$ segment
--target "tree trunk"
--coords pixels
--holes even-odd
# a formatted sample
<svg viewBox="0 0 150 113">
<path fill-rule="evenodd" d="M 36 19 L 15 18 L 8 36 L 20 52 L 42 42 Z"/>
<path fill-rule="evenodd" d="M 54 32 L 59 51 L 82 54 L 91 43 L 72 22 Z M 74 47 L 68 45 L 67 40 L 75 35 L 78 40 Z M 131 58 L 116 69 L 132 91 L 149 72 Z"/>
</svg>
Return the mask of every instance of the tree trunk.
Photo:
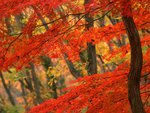
<svg viewBox="0 0 150 113">
<path fill-rule="evenodd" d="M 49 28 L 45 20 L 42 16 L 40 12 L 39 12 L 37 7 L 32 6 L 34 10 L 38 16 L 40 20 L 41 20 L 43 25 L 44 25 L 45 29 L 48 30 Z M 43 56 L 41 57 L 44 62 L 45 65 L 44 66 L 46 69 L 47 72 L 49 66 L 53 66 L 52 65 L 51 59 L 45 56 Z M 52 87 L 53 92 L 53 96 L 56 100 L 57 96 L 58 98 L 57 93 L 57 89 L 56 84 L 54 81 Z M 51 78 L 47 75 L 46 74 L 47 78 L 47 85 L 48 83 L 49 82 Z"/>
<path fill-rule="evenodd" d="M 24 23 L 22 23 L 23 15 L 23 13 L 20 14 L 16 15 L 15 16 L 15 20 L 17 24 L 15 31 L 16 33 L 16 31 L 20 33 L 21 33 L 22 30 L 24 26 Z"/>
<path fill-rule="evenodd" d="M 50 87 L 48 84 L 49 82 L 52 78 L 47 74 L 46 73 L 47 81 L 47 88 L 50 88 L 52 89 L 53 93 L 53 98 L 55 98 L 55 100 L 58 96 L 57 91 L 57 87 L 55 82 L 53 80 L 52 86 Z M 47 72 L 49 70 L 47 69 L 51 66 L 53 66 L 53 64 L 50 58 L 46 56 L 41 56 L 41 60 L 43 61 L 43 65 L 45 68 Z"/>
<path fill-rule="evenodd" d="M 19 80 L 21 87 L 22 92 L 22 96 L 24 100 L 26 108 L 28 107 L 28 102 L 27 101 L 25 88 L 23 81 L 24 80 Z"/>
<path fill-rule="evenodd" d="M 47 72 L 49 67 L 53 65 L 51 59 L 46 56 L 41 56 L 41 59 L 43 63 L 42 63 L 44 67 L 46 72 Z M 46 74 L 47 84 L 47 88 L 49 88 L 49 85 L 48 84 L 51 78 L 50 78 L 48 74 Z"/>
<path fill-rule="evenodd" d="M 30 92 L 34 92 L 33 85 L 32 86 L 32 81 L 30 73 L 27 69 L 26 72 L 25 72 L 27 77 L 24 79 L 26 84 L 25 86 Z"/>
<path fill-rule="evenodd" d="M 75 68 L 72 62 L 68 60 L 68 58 L 66 54 L 65 53 L 64 58 L 65 60 L 69 69 L 71 74 L 77 79 L 77 78 L 82 77 L 82 76 L 78 70 L 76 69 Z"/>
<path fill-rule="evenodd" d="M 33 8 L 38 16 L 42 22 L 42 23 L 44 26 L 47 31 L 49 28 L 45 20 L 42 16 L 40 12 L 38 11 L 37 7 L 32 6 L 34 7 Z M 53 65 L 50 58 L 46 57 L 47 56 L 43 56 L 41 57 L 44 62 L 45 65 L 44 66 L 46 69 L 47 72 L 48 68 L 48 67 Z M 57 89 L 56 84 L 53 80 L 52 91 L 53 89 L 53 96 L 56 100 L 57 96 L 58 98 L 57 93 Z M 47 85 L 48 83 L 49 82 L 51 78 L 47 75 L 46 74 L 47 78 Z"/>
<path fill-rule="evenodd" d="M 95 45 L 90 42 L 91 43 L 87 43 L 87 47 L 88 61 L 88 73 L 89 75 L 94 74 L 98 73 L 97 72 L 97 67 L 96 54 L 96 50 Z M 93 21 L 93 17 L 91 17 L 89 13 L 86 13 L 85 15 L 85 19 L 88 24 L 85 25 L 85 27 L 88 31 L 92 26 L 93 28 L 94 22 Z M 90 1 L 91 0 L 84 0 L 84 5 L 88 4 Z M 85 9 L 86 11 L 86 8 Z"/>
<path fill-rule="evenodd" d="M 33 83 L 32 85 L 33 81 L 32 83 L 32 76 L 29 71 L 30 70 L 26 70 L 26 72 L 25 72 L 27 77 L 24 79 L 25 83 L 23 82 L 25 87 L 32 93 L 34 93 Z M 36 99 L 33 98 L 33 104 L 36 105 L 37 105 L 37 103 Z"/>
<path fill-rule="evenodd" d="M 81 73 L 75 68 L 72 62 L 68 60 L 68 57 L 66 53 L 65 52 L 64 57 L 65 61 L 68 67 L 70 72 L 73 76 L 74 77 L 77 79 L 77 78 L 82 77 Z M 59 7 L 58 9 L 57 7 L 58 13 L 59 11 L 62 18 L 63 16 L 65 15 L 61 12 L 64 11 L 63 7 Z M 66 20 L 66 18 L 63 18 L 64 23 Z"/>
<path fill-rule="evenodd" d="M 4 110 L 5 102 L 1 95 L 0 96 L 0 113 L 5 113 L 5 108 Z"/>
<path fill-rule="evenodd" d="M 58 97 L 57 91 L 57 87 L 55 82 L 54 79 L 51 87 L 53 91 L 53 98 L 57 99 Z"/>
<path fill-rule="evenodd" d="M 32 7 L 38 16 L 40 20 L 41 20 L 43 25 L 44 25 L 45 29 L 48 30 L 49 28 L 45 20 L 42 16 L 40 12 L 39 12 L 37 7 L 32 6 Z"/>
<path fill-rule="evenodd" d="M 142 67 L 143 60 L 142 55 L 142 51 L 141 47 L 140 38 L 139 34 L 134 22 L 133 18 L 130 16 L 123 16 L 122 18 L 127 32 L 130 44 L 131 50 L 131 56 L 130 71 L 128 77 L 128 97 L 130 104 L 132 112 L 133 113 L 145 113 L 140 95 L 140 79 Z"/>
<path fill-rule="evenodd" d="M 118 38 L 116 39 L 117 41 L 115 44 L 119 47 L 121 47 L 126 44 L 123 43 L 125 43 L 124 40 L 125 42 L 124 37 L 124 35 L 122 35 L 122 41 L 119 39 Z M 107 15 L 108 18 L 112 24 L 113 25 L 117 24 L 119 21 L 118 19 L 113 19 L 111 16 Z"/>
<path fill-rule="evenodd" d="M 104 62 L 101 57 L 101 55 L 98 55 L 99 60 L 100 58 L 99 64 L 101 69 L 101 73 L 105 73 L 106 71 L 104 66 Z"/>
<path fill-rule="evenodd" d="M 0 77 L 2 81 L 2 83 L 4 87 L 10 101 L 13 106 L 15 106 L 16 105 L 13 97 L 8 87 L 7 86 L 7 85 L 1 71 L 0 72 Z"/>
<path fill-rule="evenodd" d="M 30 63 L 31 69 L 31 73 L 34 86 L 34 89 L 36 94 L 36 98 L 37 104 L 39 104 L 43 102 L 42 97 L 41 99 L 40 87 L 39 82 L 37 76 L 35 72 L 35 69 L 34 64 Z"/>
<path fill-rule="evenodd" d="M 12 26 L 10 22 L 10 18 L 5 18 L 5 21 L 7 29 L 7 33 L 10 35 L 12 35 L 14 31 L 14 28 Z"/>
</svg>

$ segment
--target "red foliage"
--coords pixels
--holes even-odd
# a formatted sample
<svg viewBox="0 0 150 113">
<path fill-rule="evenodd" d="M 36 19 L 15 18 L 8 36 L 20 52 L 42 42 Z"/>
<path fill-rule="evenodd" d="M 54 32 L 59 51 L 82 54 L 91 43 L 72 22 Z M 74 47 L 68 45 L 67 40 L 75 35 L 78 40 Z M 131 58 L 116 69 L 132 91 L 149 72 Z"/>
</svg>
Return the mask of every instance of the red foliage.
<svg viewBox="0 0 150 113">
<path fill-rule="evenodd" d="M 61 113 L 67 112 L 68 113 L 72 112 L 77 113 L 81 112 L 83 109 L 87 108 L 87 113 L 124 113 L 122 112 L 126 113 L 130 112 L 129 105 L 127 98 L 127 88 L 126 81 L 127 83 L 126 77 L 127 79 L 126 75 L 128 74 L 129 63 L 124 63 L 119 66 L 114 72 L 109 72 L 102 74 L 97 74 L 90 76 L 86 76 L 77 80 L 79 83 L 79 85 L 68 89 L 70 91 L 64 95 L 55 100 L 51 99 L 37 106 L 32 108 L 29 112 L 30 113 L 46 113 L 50 112 Z M 144 101 L 148 96 L 149 98 L 149 94 L 145 92 L 146 93 L 141 95 Z M 150 85 L 140 89 L 142 93 L 146 88 L 146 91 L 149 91 Z M 143 67 L 143 71 L 144 73 L 146 68 L 144 65 Z M 146 108 L 148 110 L 150 110 L 150 109 L 147 105 Z M 147 72 L 150 73 L 150 71 Z M 149 56 L 150 58 L 150 53 Z"/>
<path fill-rule="evenodd" d="M 129 104 L 127 98 L 127 76 L 129 69 L 129 64 L 130 63 L 126 62 L 122 64 L 117 68 L 117 69 L 112 72 L 108 72 L 103 74 L 97 74 L 90 76 L 86 76 L 82 78 L 79 78 L 77 81 L 79 84 L 76 86 L 68 88 L 68 93 L 62 96 L 57 99 L 51 99 L 37 106 L 32 108 L 29 112 L 30 113 L 50 113 L 48 112 L 62 113 L 66 112 L 68 113 L 72 112 L 77 113 L 81 112 L 83 109 L 87 108 L 87 113 L 124 113 L 122 112 L 127 113 L 130 111 Z M 147 51 L 144 56 L 144 62 L 146 62 L 143 66 L 142 75 L 145 76 L 145 74 L 150 73 L 150 52 L 148 51 Z M 149 99 L 149 95 L 148 91 L 150 90 L 150 85 L 145 84 L 141 83 L 141 95 L 143 99 L 143 103 L 144 103 Z M 145 107 L 147 113 L 150 109 L 150 107 L 146 106 Z"/>
<path fill-rule="evenodd" d="M 93 0 L 88 4 L 84 7 L 78 7 L 75 3 L 76 0 L 22 0 L 1 0 L 0 3 L 1 8 L 0 13 L 1 17 L 0 18 L 0 70 L 5 70 L 13 66 L 20 70 L 23 66 L 27 66 L 29 62 L 38 62 L 37 58 L 42 55 L 46 55 L 52 58 L 56 58 L 61 57 L 65 54 L 68 55 L 70 60 L 74 61 L 79 59 L 79 52 L 86 48 L 86 43 L 91 42 L 95 44 L 99 43 L 101 41 L 107 42 L 116 37 L 120 38 L 121 34 L 125 34 L 125 29 L 122 22 L 120 22 L 114 25 L 110 25 L 99 28 L 92 28 L 88 31 L 84 31 L 84 25 L 86 24 L 83 19 L 85 13 L 89 12 L 93 15 L 95 15 L 101 10 L 102 14 L 105 14 L 106 12 L 111 10 L 114 17 L 118 15 L 125 15 L 130 16 L 128 9 L 128 5 L 132 5 L 132 14 L 138 29 L 140 30 L 142 29 L 146 30 L 150 29 L 150 23 L 149 19 L 150 17 L 149 4 L 149 0 L 130 0 L 130 2 L 125 2 L 129 0 L 125 0 L 105 0 Z M 110 72 L 103 74 L 96 74 L 92 76 L 86 76 L 78 80 L 79 85 L 69 89 L 68 93 L 60 97 L 56 100 L 49 100 L 45 102 L 38 106 L 31 109 L 30 113 L 47 113 L 51 111 L 55 111 L 56 113 L 67 112 L 67 113 L 72 112 L 78 113 L 85 108 L 88 107 L 87 113 L 99 112 L 104 113 L 116 113 L 129 112 L 129 107 L 127 99 L 126 82 L 126 75 L 128 74 L 129 66 L 128 62 L 127 62 L 120 65 L 114 72 Z M 26 25 L 19 36 L 15 37 L 7 35 L 7 31 L 5 29 L 5 23 L 3 22 L 3 18 L 7 18 L 11 16 L 19 13 L 23 11 L 27 8 L 32 6 L 36 6 L 40 9 L 43 16 L 49 16 L 51 13 L 50 18 L 51 22 L 46 24 L 50 24 L 49 30 L 42 34 L 38 35 L 32 35 L 32 31 L 37 27 L 36 23 L 39 18 L 34 12 L 31 16 Z M 148 49 L 144 56 L 144 61 L 142 74 L 144 75 L 150 72 L 150 53 Z M 122 53 L 123 58 L 128 51 L 129 53 L 129 45 L 125 45 L 117 50 L 114 50 L 109 59 L 118 53 Z M 141 40 L 142 46 L 149 46 L 150 43 L 149 36 L 146 36 Z M 75 20 L 68 20 L 64 18 L 71 16 L 76 14 L 80 13 L 82 18 Z M 64 3 L 68 9 L 63 12 L 53 10 L 57 8 Z M 147 98 L 148 94 L 143 94 L 143 99 Z M 141 91 L 145 90 L 144 88 L 149 89 L 149 85 L 145 86 Z M 58 15 L 64 17 L 59 18 Z M 85 7 L 88 10 L 84 11 Z"/>
<path fill-rule="evenodd" d="M 111 25 L 100 28 L 92 28 L 88 31 L 84 32 L 84 26 L 85 22 L 81 18 L 74 22 L 64 18 L 67 17 L 73 13 L 77 14 L 81 14 L 81 17 L 84 17 L 84 11 L 84 7 L 80 8 L 76 6 L 74 1 L 64 0 L 57 0 L 54 2 L 48 0 L 43 2 L 42 0 L 27 1 L 27 0 L 20 2 L 20 0 L 12 0 L 14 1 L 0 2 L 3 10 L 0 10 L 1 17 L 7 17 L 7 15 L 19 13 L 20 11 L 24 11 L 24 9 L 30 6 L 39 6 L 41 13 L 45 16 L 51 13 L 50 19 L 52 19 L 51 27 L 44 34 L 36 35 L 31 36 L 32 31 L 37 27 L 36 23 L 39 18 L 34 12 L 30 17 L 27 24 L 23 29 L 21 34 L 17 37 L 13 37 L 7 36 L 6 31 L 2 28 L 1 32 L 1 36 L 6 37 L 1 39 L 0 44 L 2 45 L 0 48 L 0 68 L 5 71 L 9 67 L 14 66 L 19 69 L 23 66 L 28 65 L 28 62 L 36 62 L 38 57 L 42 55 L 46 55 L 53 58 L 62 57 L 64 53 L 68 54 L 70 60 L 75 61 L 79 59 L 79 52 L 86 49 L 86 43 L 92 41 L 92 43 L 96 44 L 102 41 L 108 42 L 115 37 L 121 38 L 119 37 L 126 32 L 122 23 L 122 22 L 118 23 L 115 25 Z M 135 19 L 136 24 L 139 30 L 144 28 L 145 30 L 150 28 L 149 20 L 150 16 L 149 11 L 147 7 L 145 7 L 145 3 L 149 2 L 146 0 L 141 1 L 139 0 L 132 0 L 131 3 L 133 6 L 133 15 Z M 109 1 L 93 0 L 85 7 L 90 7 L 90 13 L 97 14 L 101 8 L 103 14 L 110 9 L 115 6 L 112 12 L 113 15 L 117 8 L 121 13 L 122 6 L 121 5 L 123 2 L 119 0 L 114 0 L 110 3 Z M 63 12 L 57 12 L 52 10 L 64 3 L 66 3 L 67 10 Z M 57 14 L 63 15 L 62 19 L 58 18 Z M 140 7 L 136 7 L 136 5 L 139 1 Z M 69 11 L 70 7 L 71 6 L 73 11 Z M 5 5 L 9 3 L 11 5 Z M 67 43 L 63 42 L 67 41 Z"/>
</svg>

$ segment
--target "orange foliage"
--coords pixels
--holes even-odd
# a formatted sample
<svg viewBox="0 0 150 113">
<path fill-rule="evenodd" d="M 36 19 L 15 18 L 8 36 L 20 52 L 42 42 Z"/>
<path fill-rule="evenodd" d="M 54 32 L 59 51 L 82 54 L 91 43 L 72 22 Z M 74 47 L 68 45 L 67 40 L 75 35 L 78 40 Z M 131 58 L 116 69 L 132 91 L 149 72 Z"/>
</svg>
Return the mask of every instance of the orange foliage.
<svg viewBox="0 0 150 113">
<path fill-rule="evenodd" d="M 77 113 L 81 112 L 84 108 L 88 108 L 86 113 L 124 113 L 122 112 L 126 113 L 130 112 L 129 105 L 127 98 L 127 76 L 129 69 L 129 64 L 130 63 L 126 62 L 122 64 L 121 64 L 117 69 L 112 72 L 108 72 L 103 74 L 97 74 L 90 76 L 86 76 L 82 78 L 79 78 L 76 82 L 80 83 L 79 84 L 78 86 L 71 87 L 67 89 L 68 91 L 69 92 L 62 96 L 57 99 L 51 99 L 37 106 L 32 108 L 29 112 L 30 113 L 46 113 L 50 112 L 61 113 L 67 112 L 68 113 L 72 112 Z M 144 77 L 146 73 L 150 73 L 150 52 L 148 51 L 147 51 L 144 56 L 144 62 L 147 62 L 143 65 L 142 74 Z M 149 98 L 149 94 L 150 93 L 146 92 L 150 90 L 150 85 L 144 84 L 142 85 L 141 86 L 141 95 L 143 99 L 144 104 L 145 102 Z M 150 111 L 150 107 L 146 106 L 145 106 L 147 113 Z"/>
<path fill-rule="evenodd" d="M 149 0 L 131 0 L 127 3 L 122 0 L 102 0 L 93 0 L 88 4 L 84 7 L 78 7 L 74 1 L 79 1 L 77 0 L 23 0 L 0 0 L 0 4 L 1 8 L 0 13 L 1 17 L 0 18 L 1 25 L 0 26 L 0 36 L 2 36 L 0 39 L 0 70 L 5 70 L 13 66 L 20 70 L 24 66 L 28 66 L 28 62 L 38 62 L 38 58 L 42 55 L 46 55 L 52 58 L 56 58 L 61 57 L 65 54 L 67 54 L 70 60 L 74 61 L 79 60 L 79 54 L 82 50 L 86 49 L 86 43 L 91 42 L 95 44 L 99 43 L 101 41 L 107 42 L 116 37 L 120 38 L 121 34 L 125 34 L 125 29 L 122 22 L 120 22 L 114 25 L 110 25 L 99 28 L 92 28 L 88 31 L 85 31 L 84 25 L 87 23 L 83 20 L 84 14 L 89 12 L 93 15 L 98 14 L 100 10 L 104 15 L 107 11 L 111 11 L 114 17 L 118 15 L 125 15 L 130 16 L 129 11 L 128 10 L 122 11 L 122 9 L 128 9 L 128 5 L 131 4 L 133 11 L 133 16 L 138 29 L 139 30 L 143 29 L 146 30 L 150 29 L 150 23 L 149 19 L 150 17 L 149 4 Z M 73 112 L 78 113 L 84 109 L 84 108 L 88 108 L 87 113 L 99 112 L 102 113 L 125 113 L 129 112 L 129 107 L 127 97 L 127 91 L 126 80 L 129 69 L 129 63 L 125 62 L 119 66 L 116 70 L 102 74 L 97 74 L 90 76 L 86 76 L 77 80 L 80 85 L 69 88 L 68 93 L 60 97 L 56 100 L 52 99 L 45 102 L 40 105 L 33 108 L 28 113 L 45 113 L 52 112 L 61 113 L 65 112 L 69 113 L 73 111 Z M 19 13 L 23 11 L 29 6 L 38 6 L 39 9 L 41 9 L 41 13 L 46 17 L 51 13 L 50 18 L 51 22 L 46 24 L 50 25 L 48 30 L 44 34 L 34 35 L 32 33 L 36 27 L 36 23 L 39 18 L 34 12 L 31 16 L 26 25 L 21 32 L 17 37 L 13 36 L 8 36 L 5 29 L 5 22 L 4 24 L 3 19 Z M 142 73 L 144 77 L 145 73 L 150 73 L 150 50 L 148 49 L 144 56 L 144 61 Z M 123 58 L 128 51 L 129 53 L 129 45 L 125 45 L 117 50 L 114 50 L 110 57 L 112 57 L 118 53 L 122 53 Z M 74 14 L 71 13 L 81 13 L 81 17 L 77 21 L 73 21 L 64 19 Z M 146 36 L 141 40 L 142 46 L 149 46 L 150 42 L 150 37 Z M 64 13 L 53 10 L 57 8 L 64 3 L 68 9 L 63 12 Z M 145 100 L 148 94 L 146 93 L 142 95 Z M 145 88 L 149 89 L 149 84 Z M 88 9 L 84 12 L 85 7 Z M 69 10 L 72 9 L 73 11 Z"/>
<path fill-rule="evenodd" d="M 77 113 L 81 112 L 84 108 L 88 108 L 86 113 L 126 113 L 130 112 L 129 105 L 127 98 L 127 86 L 126 82 L 127 82 L 126 77 L 128 73 L 129 65 L 128 63 L 124 63 L 119 66 L 114 72 L 109 72 L 102 74 L 97 74 L 90 76 L 86 76 L 77 80 L 80 84 L 77 86 L 72 87 L 68 88 L 68 93 L 62 96 L 55 100 L 56 99 L 51 99 L 37 106 L 32 108 L 29 112 L 30 113 L 46 113 L 50 112 L 61 113 L 67 112 L 68 113 L 72 112 Z M 150 85 L 142 86 L 141 87 L 141 92 L 146 91 L 144 90 L 149 91 Z M 144 101 L 145 101 L 148 96 L 149 98 L 149 93 L 145 92 L 146 93 L 141 95 Z M 143 73 L 145 72 L 146 66 L 143 66 Z M 147 105 L 146 107 L 146 111 L 150 110 L 150 109 Z M 150 73 L 150 71 L 149 71 L 145 73 Z M 150 53 L 149 56 L 147 57 L 150 57 Z"/>
</svg>

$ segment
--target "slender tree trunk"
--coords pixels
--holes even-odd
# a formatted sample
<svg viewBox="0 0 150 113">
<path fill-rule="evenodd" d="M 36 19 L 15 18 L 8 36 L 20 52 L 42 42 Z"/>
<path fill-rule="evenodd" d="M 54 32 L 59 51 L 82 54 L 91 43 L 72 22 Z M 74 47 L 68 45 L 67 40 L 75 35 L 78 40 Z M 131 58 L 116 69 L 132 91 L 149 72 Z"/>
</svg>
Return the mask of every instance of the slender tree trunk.
<svg viewBox="0 0 150 113">
<path fill-rule="evenodd" d="M 105 73 L 106 71 L 104 66 L 104 62 L 101 57 L 101 55 L 98 55 L 99 60 L 100 58 L 99 64 L 101 69 L 101 73 Z"/>
<path fill-rule="evenodd" d="M 143 60 L 142 53 L 141 45 L 140 41 L 140 37 L 137 29 L 133 19 L 132 16 L 124 16 L 123 14 L 122 20 L 123 18 L 124 25 L 125 25 L 129 40 L 131 49 L 131 56 L 130 71 L 128 77 L 128 97 L 131 107 L 132 113 L 145 113 L 140 95 L 140 79 L 142 67 Z M 130 13 L 132 11 L 129 9 Z M 128 2 L 128 0 L 125 1 Z M 131 7 L 129 6 L 130 9 Z"/>
<path fill-rule="evenodd" d="M 77 79 L 77 78 L 82 77 L 82 76 L 78 70 L 74 68 L 74 66 L 72 62 L 67 59 L 68 58 L 66 54 L 65 53 L 64 58 L 65 60 L 69 69 L 71 74 Z"/>
<path fill-rule="evenodd" d="M 25 88 L 23 81 L 24 80 L 19 80 L 21 87 L 22 92 L 22 96 L 24 100 L 26 108 L 28 107 L 28 102 L 27 101 Z"/>
<path fill-rule="evenodd" d="M 12 26 L 10 22 L 10 18 L 5 18 L 6 28 L 7 26 L 7 31 L 9 35 L 12 35 L 13 31 L 14 33 L 14 28 Z"/>
<path fill-rule="evenodd" d="M 41 56 L 41 59 L 43 63 L 42 63 L 45 69 L 45 71 L 48 71 L 48 69 L 51 65 L 52 67 L 52 63 L 51 59 L 45 56 Z M 46 74 L 47 84 L 47 88 L 49 88 L 49 85 L 48 84 L 51 78 L 50 78 L 48 74 Z"/>
<path fill-rule="evenodd" d="M 82 63 L 86 63 L 87 59 L 86 55 L 87 53 L 87 51 L 85 49 L 83 52 L 82 50 L 79 54 L 80 59 Z"/>
<path fill-rule="evenodd" d="M 53 80 L 52 86 L 53 94 L 53 98 L 57 99 L 58 97 L 57 91 L 57 87 L 55 81 Z"/>
<path fill-rule="evenodd" d="M 70 72 L 73 76 L 74 77 L 77 79 L 77 78 L 82 77 L 81 73 L 75 68 L 72 62 L 68 60 L 68 58 L 67 54 L 64 54 L 64 58 L 66 63 L 68 67 Z M 62 12 L 63 11 L 64 11 L 63 7 L 60 7 L 56 9 L 60 12 L 62 13 L 59 14 L 63 17 L 64 15 Z M 66 18 L 63 18 L 63 20 L 65 23 L 66 19 Z"/>
<path fill-rule="evenodd" d="M 98 73 L 97 72 L 97 67 L 96 54 L 96 50 L 95 45 L 90 42 L 91 43 L 87 43 L 87 47 L 88 59 L 88 73 L 89 75 L 94 74 Z M 86 23 L 87 22 L 89 23 L 85 25 L 85 27 L 88 31 L 91 27 L 93 27 L 94 24 L 93 20 L 93 16 L 92 18 L 89 13 L 86 13 L 85 16 Z M 88 4 L 90 1 L 91 0 L 84 0 L 84 5 Z M 86 8 L 85 9 L 86 11 Z"/>
<path fill-rule="evenodd" d="M 116 41 L 117 39 L 116 45 L 119 47 L 121 47 L 126 44 L 123 43 L 125 43 L 124 40 L 125 42 L 124 37 L 124 35 L 122 35 L 122 42 L 121 40 L 117 38 Z M 111 18 L 111 16 L 107 15 L 108 18 L 112 24 L 113 25 L 117 24 L 119 21 L 119 20 Z"/>
<path fill-rule="evenodd" d="M 10 101 L 13 106 L 15 106 L 16 105 L 13 97 L 8 87 L 7 86 L 7 85 L 3 76 L 2 72 L 0 70 L 0 77 L 2 81 L 2 83 L 4 87 Z"/>
<path fill-rule="evenodd" d="M 31 69 L 31 73 L 34 86 L 34 89 L 36 94 L 36 98 L 37 104 L 38 104 L 42 103 L 43 99 L 42 101 L 40 90 L 40 87 L 39 82 L 37 76 L 35 72 L 35 68 L 34 64 L 30 63 Z"/>
<path fill-rule="evenodd" d="M 34 90 L 32 82 L 32 76 L 29 71 L 30 70 L 26 70 L 26 72 L 25 72 L 27 76 L 28 77 L 24 79 L 25 82 L 24 86 L 32 93 L 34 93 Z M 36 105 L 37 105 L 37 103 L 36 99 L 33 98 L 33 104 Z M 24 83 L 24 82 L 23 81 L 23 83 Z"/>
<path fill-rule="evenodd" d="M 5 102 L 1 95 L 0 96 L 0 113 L 5 113 L 4 106 L 5 106 Z"/>
<path fill-rule="evenodd" d="M 122 46 L 126 45 L 126 37 L 123 33 L 122 38 Z"/>
<path fill-rule="evenodd" d="M 98 57 L 100 60 L 100 64 L 102 64 L 102 63 L 106 65 L 107 69 L 107 70 L 101 72 L 112 71 L 116 68 L 115 67 L 113 63 L 111 63 L 105 64 L 102 60 L 101 56 L 99 54 Z M 105 25 L 105 19 L 103 17 L 103 20 L 99 19 L 99 21 L 100 27 L 104 27 Z M 110 51 L 114 50 L 113 49 L 112 45 L 111 47 L 111 42 L 109 42 L 108 45 Z M 104 70 L 104 66 L 102 67 L 101 65 L 101 69 Z M 109 17 L 108 16 L 108 18 L 109 18 Z"/>
<path fill-rule="evenodd" d="M 45 20 L 42 16 L 40 12 L 38 11 L 37 7 L 32 6 L 38 16 L 42 22 L 42 23 L 44 26 L 47 31 L 49 28 Z M 45 59 L 43 56 L 44 60 L 43 58 L 44 63 L 48 64 L 46 65 L 45 66 L 47 72 L 49 66 L 52 66 L 52 63 L 50 59 L 45 57 Z M 53 80 L 52 91 L 53 89 L 53 97 L 55 98 L 59 97 L 57 95 L 57 89 L 56 84 Z M 47 81 L 48 83 L 51 78 L 47 75 L 46 75 L 47 77 Z"/>
<path fill-rule="evenodd" d="M 23 13 L 22 13 L 20 14 L 19 14 L 15 16 L 15 20 L 17 24 L 17 26 L 16 31 L 20 33 L 21 33 L 22 29 L 24 26 L 25 25 L 21 22 L 23 18 Z"/>
<path fill-rule="evenodd" d="M 48 82 L 52 79 L 48 74 L 46 75 L 47 79 L 47 88 L 50 88 L 52 89 L 53 93 L 53 98 L 55 98 L 55 100 L 58 96 L 57 91 L 57 87 L 55 82 L 53 81 L 51 88 L 50 86 L 49 87 Z M 51 66 L 53 66 L 53 64 L 50 58 L 45 56 L 42 56 L 41 58 L 43 62 L 43 66 L 45 67 L 46 71 L 48 71 L 48 68 Z"/>
<path fill-rule="evenodd" d="M 30 92 L 34 92 L 33 85 L 32 86 L 32 81 L 30 73 L 27 69 L 26 72 L 25 72 L 27 76 L 28 77 L 24 79 L 26 84 L 26 86 L 25 86 Z"/>
<path fill-rule="evenodd" d="M 48 30 L 49 28 L 45 20 L 42 16 L 40 12 L 39 12 L 37 7 L 32 6 L 32 7 L 38 16 L 40 20 L 41 20 L 43 25 L 44 25 L 45 29 Z"/>
</svg>

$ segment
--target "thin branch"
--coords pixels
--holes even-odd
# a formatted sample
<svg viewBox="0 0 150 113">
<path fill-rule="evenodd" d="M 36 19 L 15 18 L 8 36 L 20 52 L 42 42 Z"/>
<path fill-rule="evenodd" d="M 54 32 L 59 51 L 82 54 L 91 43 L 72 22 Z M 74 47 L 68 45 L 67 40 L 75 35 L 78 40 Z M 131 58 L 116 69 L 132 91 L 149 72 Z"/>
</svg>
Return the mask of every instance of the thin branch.
<svg viewBox="0 0 150 113">
<path fill-rule="evenodd" d="M 140 77 L 143 78 L 150 75 L 150 73 L 148 73 L 142 76 Z"/>
<path fill-rule="evenodd" d="M 46 25 L 51 24 L 57 21 L 67 17 L 72 16 L 81 15 L 85 13 L 78 13 L 76 14 L 68 14 L 56 19 L 44 24 L 38 25 L 35 27 L 40 27 Z"/>
<path fill-rule="evenodd" d="M 148 93 L 150 92 L 150 91 L 149 89 L 148 91 L 144 91 L 139 94 Z"/>
<path fill-rule="evenodd" d="M 4 61 L 5 59 L 6 54 L 7 56 L 7 52 L 10 48 L 12 44 L 16 41 L 18 41 L 16 40 L 20 38 L 19 37 L 23 34 L 21 33 L 11 42 L 10 42 L 8 46 L 4 55 Z"/>
</svg>

